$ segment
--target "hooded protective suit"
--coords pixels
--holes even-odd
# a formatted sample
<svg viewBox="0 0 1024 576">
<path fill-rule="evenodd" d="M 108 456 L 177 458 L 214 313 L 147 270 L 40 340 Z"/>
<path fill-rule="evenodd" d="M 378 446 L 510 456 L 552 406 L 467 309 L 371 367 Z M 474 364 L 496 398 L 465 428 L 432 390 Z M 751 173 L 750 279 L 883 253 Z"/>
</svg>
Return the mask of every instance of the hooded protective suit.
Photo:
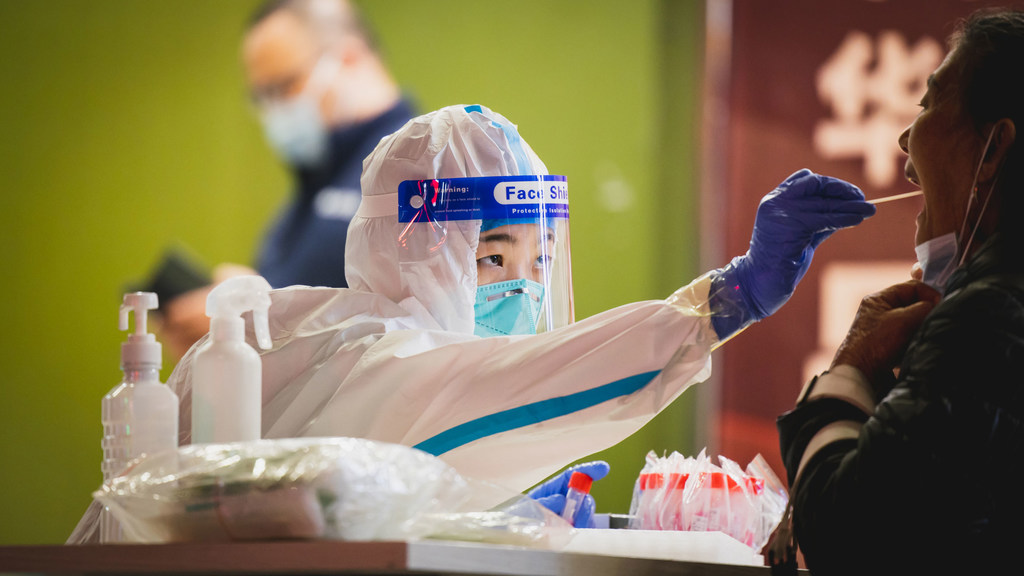
<svg viewBox="0 0 1024 576">
<path fill-rule="evenodd" d="M 706 274 L 662 300 L 632 303 L 537 335 L 480 337 L 473 334 L 480 220 L 448 221 L 441 247 L 431 227 L 398 222 L 398 189 L 402 181 L 547 173 L 545 166 L 508 120 L 482 106 L 450 106 L 414 119 L 382 141 L 364 162 L 361 204 L 350 226 L 346 248 L 348 289 L 292 287 L 271 291 L 270 328 L 274 348 L 263 352 L 263 437 L 268 438 L 307 436 L 352 436 L 413 446 L 440 457 L 464 475 L 523 492 L 572 461 L 614 445 L 639 429 L 691 385 L 710 376 L 710 352 L 725 338 L 781 306 L 809 264 L 814 247 L 837 228 L 855 224 L 874 211 L 855 187 L 802 170 L 762 201 L 754 236 L 766 211 L 776 236 L 764 239 L 762 252 L 778 251 L 780 225 L 787 239 L 787 262 L 761 256 L 759 265 L 772 277 L 766 282 L 741 256 L 724 269 Z M 200 340 L 178 364 L 168 382 L 181 399 L 181 443 L 190 442 L 192 357 L 205 340 Z M 752 306 L 748 297 L 755 283 L 759 289 L 771 284 L 773 301 Z M 248 322 L 249 344 L 256 344 Z M 789 212 L 804 210 L 798 219 Z"/>
<path fill-rule="evenodd" d="M 640 428 L 691 384 L 710 375 L 709 351 L 718 341 L 706 308 L 710 278 L 704 277 L 665 300 L 633 303 L 550 332 L 527 336 L 476 337 L 473 333 L 479 220 L 449 222 L 444 250 L 401 250 L 397 242 L 407 225 L 397 221 L 397 189 L 403 180 L 514 175 L 526 168 L 533 174 L 548 174 L 545 166 L 506 118 L 482 107 L 451 106 L 409 121 L 401 130 L 383 140 L 364 163 L 362 203 L 350 227 L 346 251 L 348 289 L 293 287 L 271 292 L 270 323 L 274 349 L 263 353 L 263 437 L 355 436 L 418 447 L 441 457 L 464 475 L 490 481 L 521 492 L 574 460 L 615 444 Z M 183 443 L 190 431 L 191 357 L 197 347 L 181 360 L 168 382 L 181 397 Z M 404 238 L 411 245 L 433 246 L 425 226 L 406 231 Z"/>
</svg>

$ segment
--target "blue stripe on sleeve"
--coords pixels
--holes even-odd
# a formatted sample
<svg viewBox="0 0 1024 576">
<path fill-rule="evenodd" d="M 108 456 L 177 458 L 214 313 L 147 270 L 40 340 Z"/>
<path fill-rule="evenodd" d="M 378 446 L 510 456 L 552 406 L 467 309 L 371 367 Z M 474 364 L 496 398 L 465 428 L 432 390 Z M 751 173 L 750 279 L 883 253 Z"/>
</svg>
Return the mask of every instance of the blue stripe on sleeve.
<svg viewBox="0 0 1024 576">
<path fill-rule="evenodd" d="M 565 396 L 553 398 L 492 414 L 458 425 L 432 437 L 414 446 L 416 448 L 436 456 L 482 438 L 577 412 L 612 399 L 628 395 L 643 388 L 659 374 L 661 370 L 657 370 L 631 376 L 611 383 Z"/>
</svg>

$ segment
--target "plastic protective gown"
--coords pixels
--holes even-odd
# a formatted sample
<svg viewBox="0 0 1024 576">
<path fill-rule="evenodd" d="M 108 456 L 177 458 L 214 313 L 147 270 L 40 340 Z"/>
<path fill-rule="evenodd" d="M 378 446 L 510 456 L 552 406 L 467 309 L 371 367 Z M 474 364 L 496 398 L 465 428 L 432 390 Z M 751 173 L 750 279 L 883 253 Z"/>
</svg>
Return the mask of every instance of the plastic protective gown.
<svg viewBox="0 0 1024 576">
<path fill-rule="evenodd" d="M 525 490 L 571 461 L 615 444 L 637 430 L 690 386 L 710 375 L 710 351 L 718 341 L 706 308 L 710 276 L 702 277 L 664 300 L 629 304 L 549 332 L 534 335 L 479 338 L 473 334 L 479 220 L 449 222 L 444 249 L 418 254 L 397 247 L 405 225 L 397 221 L 397 190 L 402 180 L 515 175 L 525 159 L 532 174 L 548 174 L 545 166 L 505 118 L 483 107 L 451 106 L 409 121 L 402 129 L 382 141 L 364 163 L 362 204 L 351 224 L 346 249 L 348 289 L 293 287 L 273 291 L 269 319 L 274 348 L 263 353 L 263 433 L 266 438 L 305 436 L 353 436 L 414 446 L 440 457 L 466 476 L 491 481 L 516 491 Z M 201 341 L 182 359 L 168 381 L 182 399 L 182 443 L 190 440 L 191 360 Z M 414 226 L 404 237 L 414 244 L 428 231 Z"/>
<path fill-rule="evenodd" d="M 480 220 L 403 224 L 398 217 L 399 183 L 434 179 L 548 175 L 545 166 L 505 118 L 481 106 L 452 106 L 409 121 L 401 130 L 383 139 L 364 163 L 361 204 L 349 228 L 346 257 L 348 289 L 293 287 L 272 291 L 269 318 L 273 347 L 263 353 L 263 437 L 272 438 L 307 436 L 350 436 L 414 446 L 444 459 L 465 476 L 522 492 L 572 461 L 613 445 L 632 434 L 694 383 L 710 376 L 710 351 L 724 339 L 782 306 L 810 264 L 813 250 L 836 229 L 857 224 L 875 210 L 852 185 L 801 169 L 760 202 L 749 252 L 661 300 L 634 303 L 532 336 L 474 336 Z M 168 383 L 180 397 L 181 443 L 190 443 L 193 353 L 206 342 L 202 338 L 179 362 Z M 94 540 L 99 507 L 94 501 L 68 541 L 73 544 Z"/>
</svg>

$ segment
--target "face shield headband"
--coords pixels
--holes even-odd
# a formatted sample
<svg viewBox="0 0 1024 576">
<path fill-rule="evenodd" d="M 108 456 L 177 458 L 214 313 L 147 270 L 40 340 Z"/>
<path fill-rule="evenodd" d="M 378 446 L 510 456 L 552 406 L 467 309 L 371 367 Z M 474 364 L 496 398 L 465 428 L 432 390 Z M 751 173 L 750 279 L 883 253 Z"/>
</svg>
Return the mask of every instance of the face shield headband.
<svg viewBox="0 0 1024 576">
<path fill-rule="evenodd" d="M 473 238 L 477 290 L 475 311 L 476 333 L 481 336 L 536 333 L 564 326 L 574 321 L 572 296 L 567 183 L 565 176 L 547 175 L 518 175 L 512 176 L 418 180 L 403 181 L 399 187 L 399 221 L 405 223 L 398 241 L 406 262 L 413 253 L 421 258 L 455 263 L 466 258 L 465 254 L 449 254 L 463 242 L 453 241 L 452 232 L 466 230 L 454 223 L 468 222 L 479 223 L 478 237 Z"/>
</svg>

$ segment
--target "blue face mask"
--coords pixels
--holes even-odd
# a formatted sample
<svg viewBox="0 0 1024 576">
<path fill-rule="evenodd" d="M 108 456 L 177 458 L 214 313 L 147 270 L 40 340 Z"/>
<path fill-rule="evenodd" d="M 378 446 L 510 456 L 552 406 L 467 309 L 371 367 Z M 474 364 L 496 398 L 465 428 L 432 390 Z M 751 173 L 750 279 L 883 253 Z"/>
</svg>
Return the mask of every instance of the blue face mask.
<svg viewBox="0 0 1024 576">
<path fill-rule="evenodd" d="M 292 165 L 305 167 L 317 165 L 326 155 L 328 137 L 326 128 L 322 120 L 315 100 L 304 93 L 291 100 L 276 104 L 265 111 L 262 118 L 266 135 L 276 152 Z"/>
<path fill-rule="evenodd" d="M 940 293 L 944 293 L 945 285 L 958 266 L 957 257 L 958 247 L 956 234 L 951 232 L 927 241 L 915 247 L 918 262 L 922 270 L 922 281 Z"/>
<path fill-rule="evenodd" d="M 476 322 L 475 335 L 482 336 L 535 334 L 540 313 L 544 292 L 544 285 L 525 279 L 518 279 L 479 286 L 474 307 Z"/>
<path fill-rule="evenodd" d="M 266 136 L 273 148 L 290 164 L 301 167 L 308 167 L 318 165 L 326 156 L 328 145 L 328 128 L 322 116 L 318 102 L 326 91 L 333 75 L 338 73 L 337 63 L 325 55 L 318 60 L 301 92 L 287 100 L 274 102 L 265 106 L 261 116 Z"/>
</svg>

